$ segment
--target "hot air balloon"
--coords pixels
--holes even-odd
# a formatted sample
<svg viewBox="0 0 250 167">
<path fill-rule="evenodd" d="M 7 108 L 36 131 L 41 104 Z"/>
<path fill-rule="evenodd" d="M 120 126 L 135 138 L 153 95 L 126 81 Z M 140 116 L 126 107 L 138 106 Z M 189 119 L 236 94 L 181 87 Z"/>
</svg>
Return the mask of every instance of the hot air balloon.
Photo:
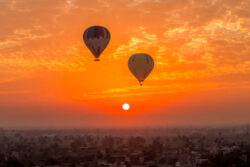
<svg viewBox="0 0 250 167">
<path fill-rule="evenodd" d="M 84 34 L 83 35 L 83 39 L 86 45 L 90 51 L 91 51 L 95 58 L 95 61 L 99 61 L 100 60 L 99 58 L 101 54 L 107 46 L 110 40 L 110 34 L 108 30 L 104 27 L 100 26 L 92 26 L 85 30 Z"/>
<path fill-rule="evenodd" d="M 129 69 L 134 76 L 136 77 L 142 87 L 143 82 L 151 72 L 152 71 L 154 66 L 154 62 L 153 58 L 149 55 L 144 53 L 139 53 L 131 56 L 128 61 L 128 65 Z"/>
</svg>

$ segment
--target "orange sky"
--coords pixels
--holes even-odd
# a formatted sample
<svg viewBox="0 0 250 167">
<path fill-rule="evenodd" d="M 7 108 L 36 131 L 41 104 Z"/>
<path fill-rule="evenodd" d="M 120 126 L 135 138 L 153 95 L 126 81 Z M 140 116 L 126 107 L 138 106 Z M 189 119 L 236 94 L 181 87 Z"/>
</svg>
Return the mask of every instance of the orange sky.
<svg viewBox="0 0 250 167">
<path fill-rule="evenodd" d="M 0 0 L 0 126 L 7 127 L 41 127 L 116 126 L 189 125 L 204 125 L 246 123 L 250 118 L 250 0 L 244 0 L 82 0 L 36 0 L 36 3 L 32 0 Z M 82 35 L 85 29 L 93 25 L 101 25 L 107 27 L 111 33 L 111 40 L 108 46 L 101 56 L 101 62 L 93 62 L 94 58 L 83 42 Z M 127 63 L 129 56 L 139 52 L 149 53 L 155 59 L 155 68 L 145 82 L 143 87 L 139 86 L 138 82 L 128 70 Z M 131 110 L 123 112 L 121 106 L 125 101 L 131 105 Z"/>
</svg>

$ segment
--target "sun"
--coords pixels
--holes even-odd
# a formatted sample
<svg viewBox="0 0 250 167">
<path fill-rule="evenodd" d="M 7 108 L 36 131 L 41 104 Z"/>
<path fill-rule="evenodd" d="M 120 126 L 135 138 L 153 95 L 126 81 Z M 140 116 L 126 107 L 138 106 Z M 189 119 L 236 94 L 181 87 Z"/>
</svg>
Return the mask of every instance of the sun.
<svg viewBox="0 0 250 167">
<path fill-rule="evenodd" d="M 122 107 L 124 111 L 125 109 L 125 111 L 128 110 L 129 110 L 130 106 L 128 103 L 124 103 Z"/>
</svg>

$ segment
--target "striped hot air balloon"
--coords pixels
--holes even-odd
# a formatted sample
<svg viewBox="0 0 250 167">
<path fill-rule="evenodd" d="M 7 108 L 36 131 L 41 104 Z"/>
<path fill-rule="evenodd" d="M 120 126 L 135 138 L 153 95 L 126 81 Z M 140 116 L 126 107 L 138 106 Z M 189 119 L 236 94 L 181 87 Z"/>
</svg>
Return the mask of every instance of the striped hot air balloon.
<svg viewBox="0 0 250 167">
<path fill-rule="evenodd" d="M 111 38 L 109 31 L 105 27 L 99 26 L 92 26 L 85 30 L 84 34 L 83 35 L 83 39 L 86 45 L 90 51 L 91 51 L 95 58 L 95 61 L 99 61 L 100 60 L 99 58 L 101 54 L 107 46 L 110 40 L 110 36 Z"/>
<path fill-rule="evenodd" d="M 154 66 L 154 62 L 153 58 L 149 55 L 144 53 L 139 53 L 131 56 L 128 61 L 128 65 L 129 69 L 134 76 L 136 77 L 142 87 L 143 82 L 151 72 L 152 71 Z"/>
</svg>

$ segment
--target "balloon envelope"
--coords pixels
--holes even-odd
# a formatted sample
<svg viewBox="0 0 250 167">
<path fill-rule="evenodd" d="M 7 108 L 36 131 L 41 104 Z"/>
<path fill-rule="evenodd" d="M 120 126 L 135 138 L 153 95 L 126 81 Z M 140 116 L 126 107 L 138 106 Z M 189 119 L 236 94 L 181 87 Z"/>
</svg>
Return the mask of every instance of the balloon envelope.
<svg viewBox="0 0 250 167">
<path fill-rule="evenodd" d="M 94 60 L 98 61 L 101 54 L 107 46 L 110 40 L 110 34 L 108 30 L 104 27 L 100 26 L 92 26 L 85 30 L 84 34 L 83 35 L 83 39 L 85 43 L 88 48 L 92 53 L 96 59 Z"/>
<path fill-rule="evenodd" d="M 131 72 L 137 79 L 140 83 L 141 86 L 142 84 L 142 83 L 147 77 L 151 72 L 152 71 L 154 66 L 154 62 L 153 58 L 149 55 L 144 53 L 133 54 L 129 59 L 128 64 L 129 69 Z"/>
</svg>

